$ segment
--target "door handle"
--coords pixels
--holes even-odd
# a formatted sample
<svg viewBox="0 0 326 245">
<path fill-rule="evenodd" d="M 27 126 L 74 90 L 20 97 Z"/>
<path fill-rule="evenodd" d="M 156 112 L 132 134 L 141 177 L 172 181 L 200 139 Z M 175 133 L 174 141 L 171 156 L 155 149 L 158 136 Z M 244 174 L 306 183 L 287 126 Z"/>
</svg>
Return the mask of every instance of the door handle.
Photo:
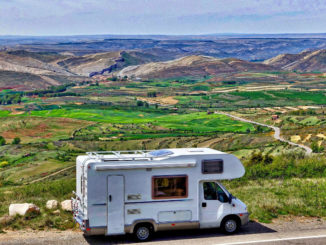
<svg viewBox="0 0 326 245">
<path fill-rule="evenodd" d="M 202 207 L 207 207 L 207 203 L 205 202 L 203 202 L 202 205 Z"/>
<path fill-rule="evenodd" d="M 112 196 L 110 194 L 109 196 L 109 202 L 113 201 L 112 200 Z"/>
</svg>

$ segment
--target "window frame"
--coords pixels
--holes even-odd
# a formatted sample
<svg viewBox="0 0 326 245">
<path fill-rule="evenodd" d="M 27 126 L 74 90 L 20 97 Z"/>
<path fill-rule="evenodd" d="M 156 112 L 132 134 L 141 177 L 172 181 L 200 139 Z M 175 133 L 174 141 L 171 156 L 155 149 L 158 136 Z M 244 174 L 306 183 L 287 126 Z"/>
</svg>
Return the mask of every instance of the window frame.
<svg viewBox="0 0 326 245">
<path fill-rule="evenodd" d="M 202 174 L 223 174 L 224 172 L 224 160 L 222 159 L 203 159 L 201 162 L 201 166 L 202 164 L 201 168 Z M 204 169 L 205 162 L 212 162 L 215 161 L 221 161 L 222 163 L 222 168 L 221 172 L 206 172 L 204 171 L 205 167 Z"/>
<path fill-rule="evenodd" d="M 181 199 L 188 198 L 188 175 L 159 175 L 155 176 L 152 176 L 152 183 L 151 190 L 152 198 L 153 200 L 168 199 Z M 181 178 L 179 177 L 184 177 L 186 180 L 185 186 L 186 188 L 186 194 L 183 196 L 170 196 L 166 197 L 166 196 L 159 197 L 155 197 L 155 179 L 162 178 Z"/>
</svg>

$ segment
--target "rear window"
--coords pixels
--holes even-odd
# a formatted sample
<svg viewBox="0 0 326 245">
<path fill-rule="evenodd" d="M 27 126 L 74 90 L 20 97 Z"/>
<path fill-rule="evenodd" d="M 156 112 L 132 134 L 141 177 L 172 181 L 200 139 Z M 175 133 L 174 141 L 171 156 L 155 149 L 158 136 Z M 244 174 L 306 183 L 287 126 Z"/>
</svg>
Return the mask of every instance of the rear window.
<svg viewBox="0 0 326 245">
<path fill-rule="evenodd" d="M 223 173 L 223 160 L 221 159 L 211 159 L 209 160 L 203 160 L 202 163 L 202 173 L 205 174 L 218 174 Z"/>
</svg>

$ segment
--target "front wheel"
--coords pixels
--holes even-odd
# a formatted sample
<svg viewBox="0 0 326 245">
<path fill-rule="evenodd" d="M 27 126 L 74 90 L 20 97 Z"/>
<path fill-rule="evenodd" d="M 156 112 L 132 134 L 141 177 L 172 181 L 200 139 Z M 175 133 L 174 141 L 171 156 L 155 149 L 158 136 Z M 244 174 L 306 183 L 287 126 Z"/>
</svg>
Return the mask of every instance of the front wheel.
<svg viewBox="0 0 326 245">
<path fill-rule="evenodd" d="M 143 242 L 151 240 L 151 239 L 153 235 L 153 227 L 150 225 L 145 224 L 141 224 L 136 226 L 133 234 L 136 241 Z"/>
<path fill-rule="evenodd" d="M 229 234 L 233 234 L 238 231 L 240 225 L 239 224 L 235 218 L 231 217 L 230 218 L 226 218 L 222 223 L 221 228 L 224 233 Z"/>
</svg>

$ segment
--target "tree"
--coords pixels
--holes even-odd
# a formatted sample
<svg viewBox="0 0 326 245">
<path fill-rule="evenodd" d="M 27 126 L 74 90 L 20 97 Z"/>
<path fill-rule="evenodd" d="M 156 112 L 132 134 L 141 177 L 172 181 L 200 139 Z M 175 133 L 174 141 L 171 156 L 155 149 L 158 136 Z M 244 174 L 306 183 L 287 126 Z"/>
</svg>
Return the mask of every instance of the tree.
<svg viewBox="0 0 326 245">
<path fill-rule="evenodd" d="M 17 145 L 20 144 L 21 140 L 19 137 L 15 137 L 12 142 L 13 145 Z"/>
<path fill-rule="evenodd" d="M 264 157 L 260 151 L 256 153 L 255 151 L 250 157 L 248 161 L 247 166 L 251 166 L 262 163 L 264 159 Z"/>
<path fill-rule="evenodd" d="M 153 92 L 147 92 L 147 97 L 157 97 L 157 95 L 155 91 Z"/>
<path fill-rule="evenodd" d="M 137 101 L 137 106 L 143 106 L 144 105 L 143 101 Z"/>
<path fill-rule="evenodd" d="M 0 136 L 0 146 L 2 146 L 6 144 L 5 138 L 2 136 Z"/>
</svg>

